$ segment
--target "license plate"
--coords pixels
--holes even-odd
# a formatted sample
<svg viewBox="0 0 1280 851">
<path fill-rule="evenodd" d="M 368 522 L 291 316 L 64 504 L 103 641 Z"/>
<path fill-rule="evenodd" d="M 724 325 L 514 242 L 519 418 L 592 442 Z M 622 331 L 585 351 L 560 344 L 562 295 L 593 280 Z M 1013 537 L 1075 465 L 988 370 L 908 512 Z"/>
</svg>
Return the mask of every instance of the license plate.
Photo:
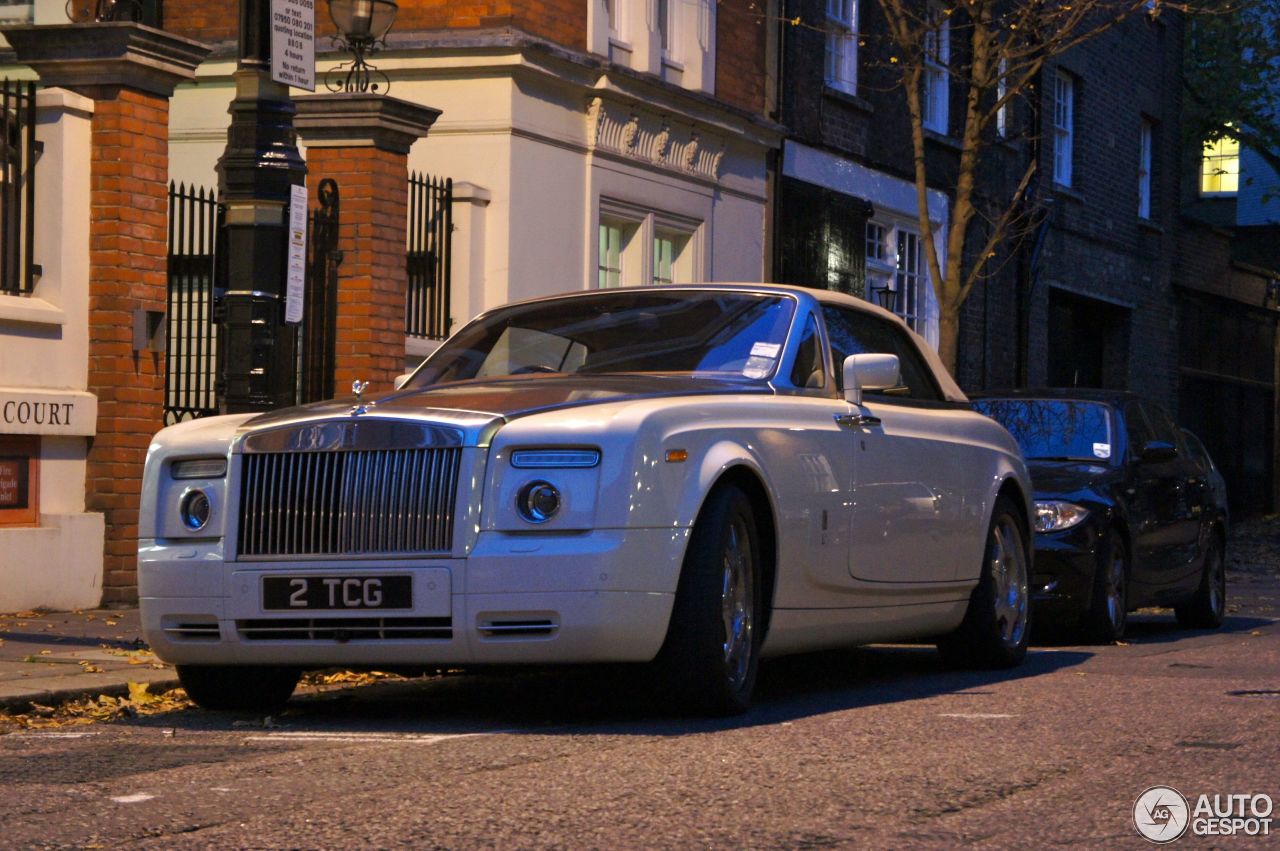
<svg viewBox="0 0 1280 851">
<path fill-rule="evenodd" d="M 389 576 L 291 577 L 263 577 L 263 606 L 264 610 L 331 610 L 408 609 L 412 607 L 411 577 L 406 575 Z"/>
</svg>

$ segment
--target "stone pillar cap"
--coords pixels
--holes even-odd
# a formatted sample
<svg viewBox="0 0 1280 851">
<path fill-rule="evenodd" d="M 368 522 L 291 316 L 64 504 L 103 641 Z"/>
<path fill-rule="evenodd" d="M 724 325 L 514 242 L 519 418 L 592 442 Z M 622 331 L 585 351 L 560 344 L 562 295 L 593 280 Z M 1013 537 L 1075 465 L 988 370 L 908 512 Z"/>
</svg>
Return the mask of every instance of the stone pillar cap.
<svg viewBox="0 0 1280 851">
<path fill-rule="evenodd" d="M 177 84 L 194 79 L 195 70 L 212 49 L 199 42 L 177 36 L 162 30 L 131 22 L 105 22 L 56 25 L 23 25 L 0 29 L 16 53 L 17 62 L 33 68 L 44 85 L 80 90 L 91 87 L 120 86 L 170 98 Z"/>
<path fill-rule="evenodd" d="M 425 137 L 440 114 L 439 110 L 408 101 L 377 94 L 343 92 L 300 96 L 295 98 L 296 112 L 294 124 L 300 138 L 310 147 L 374 147 L 407 155 L 414 140 Z"/>
</svg>

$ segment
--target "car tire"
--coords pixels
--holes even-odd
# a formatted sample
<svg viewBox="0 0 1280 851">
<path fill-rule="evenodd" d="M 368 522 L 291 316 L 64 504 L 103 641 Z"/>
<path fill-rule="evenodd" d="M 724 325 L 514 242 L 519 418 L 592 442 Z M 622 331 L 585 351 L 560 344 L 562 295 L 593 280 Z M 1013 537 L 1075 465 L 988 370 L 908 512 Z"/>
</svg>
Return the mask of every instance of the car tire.
<svg viewBox="0 0 1280 851">
<path fill-rule="evenodd" d="M 1127 551 L 1122 537 L 1113 529 L 1106 533 L 1098 552 L 1089 604 L 1082 615 L 1081 629 L 1085 642 L 1092 644 L 1111 644 L 1123 637 L 1126 628 L 1128 601 L 1128 577 L 1129 573 Z"/>
<path fill-rule="evenodd" d="M 272 712 L 283 707 L 292 694 L 300 678 L 299 669 L 273 666 L 226 666 L 180 665 L 176 668 L 180 683 L 191 699 L 202 708 L 212 710 Z"/>
<path fill-rule="evenodd" d="M 758 671 L 762 606 L 760 538 L 750 500 L 737 487 L 727 486 L 713 490 L 695 523 L 685 557 L 667 635 L 655 661 L 661 687 L 678 710 L 710 715 L 742 714 L 748 707 Z"/>
<path fill-rule="evenodd" d="M 1005 668 L 1016 666 L 1025 658 L 1030 626 L 1029 583 L 1030 558 L 1025 520 L 1014 501 L 1004 496 L 998 498 L 990 521 L 979 582 L 972 592 L 963 622 L 956 630 L 938 641 L 937 647 L 946 662 L 956 667 Z"/>
<path fill-rule="evenodd" d="M 1220 627 L 1225 617 L 1226 585 L 1225 574 L 1225 560 L 1223 547 L 1215 534 L 1206 550 L 1200 583 L 1194 595 L 1185 603 L 1174 608 L 1178 623 L 1184 627 L 1214 629 Z"/>
</svg>

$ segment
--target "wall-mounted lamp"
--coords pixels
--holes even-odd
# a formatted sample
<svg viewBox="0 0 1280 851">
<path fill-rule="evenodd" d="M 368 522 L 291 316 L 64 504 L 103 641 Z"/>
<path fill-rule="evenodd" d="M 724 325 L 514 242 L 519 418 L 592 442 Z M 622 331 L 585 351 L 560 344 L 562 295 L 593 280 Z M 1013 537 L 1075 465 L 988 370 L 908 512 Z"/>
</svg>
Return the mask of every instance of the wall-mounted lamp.
<svg viewBox="0 0 1280 851">
<path fill-rule="evenodd" d="M 892 282 L 886 282 L 883 286 L 870 288 L 873 296 L 874 296 L 877 304 L 886 310 L 895 311 L 897 298 L 897 292 Z"/>
<path fill-rule="evenodd" d="M 353 57 L 352 61 L 335 67 L 326 76 L 326 87 L 331 91 L 362 92 L 386 92 L 390 85 L 389 77 L 368 62 L 367 58 L 385 45 L 385 38 L 398 13 L 398 4 L 392 0 L 329 0 L 329 11 L 338 33 L 332 38 L 337 49 L 349 51 Z"/>
</svg>

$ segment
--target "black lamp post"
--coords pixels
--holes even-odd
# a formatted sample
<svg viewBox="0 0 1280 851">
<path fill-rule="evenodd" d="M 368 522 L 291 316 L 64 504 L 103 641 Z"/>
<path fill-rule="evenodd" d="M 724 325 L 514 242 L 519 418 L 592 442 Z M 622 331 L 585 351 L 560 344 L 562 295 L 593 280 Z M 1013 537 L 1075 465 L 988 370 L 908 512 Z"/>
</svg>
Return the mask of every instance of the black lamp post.
<svg viewBox="0 0 1280 851">
<path fill-rule="evenodd" d="M 293 187 L 305 184 L 306 166 L 297 148 L 293 117 L 296 110 L 287 86 L 271 79 L 271 0 L 240 0 L 239 62 L 235 73 L 236 95 L 230 106 L 231 120 L 225 151 L 218 163 L 220 205 L 223 218 L 220 228 L 215 285 L 222 292 L 218 351 L 221 406 L 226 413 L 265 410 L 294 404 L 296 383 L 295 330 L 284 323 L 284 304 L 286 292 L 287 216 Z"/>
<path fill-rule="evenodd" d="M 326 76 L 326 86 L 329 90 L 364 93 L 389 90 L 390 81 L 387 75 L 368 62 L 367 58 L 385 45 L 385 37 L 392 25 L 398 12 L 398 4 L 393 0 L 329 0 L 330 15 L 338 31 L 333 40 L 335 47 L 352 53 L 353 59 L 334 68 Z"/>
</svg>

